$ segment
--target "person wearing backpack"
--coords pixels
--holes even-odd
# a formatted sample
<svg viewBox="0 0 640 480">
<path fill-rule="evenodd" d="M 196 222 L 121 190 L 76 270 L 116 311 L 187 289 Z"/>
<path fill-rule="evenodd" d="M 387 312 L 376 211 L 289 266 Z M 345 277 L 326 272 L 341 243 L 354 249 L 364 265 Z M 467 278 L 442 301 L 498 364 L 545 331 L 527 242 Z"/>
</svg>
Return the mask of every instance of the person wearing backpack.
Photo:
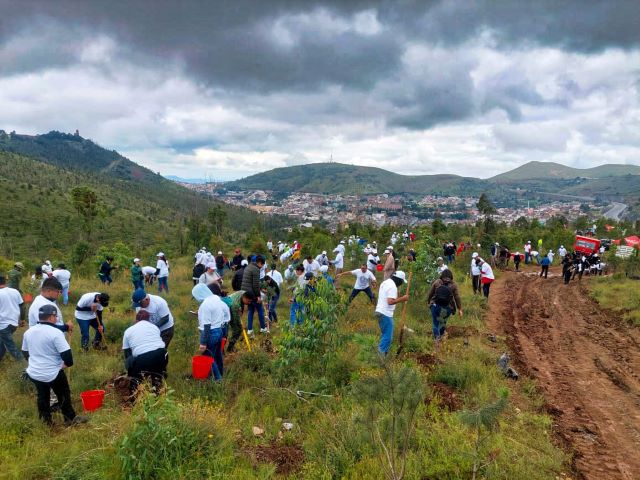
<svg viewBox="0 0 640 480">
<path fill-rule="evenodd" d="M 461 317 L 463 313 L 457 284 L 454 282 L 451 270 L 447 269 L 441 272 L 440 277 L 434 281 L 429 292 L 427 299 L 432 316 L 432 329 L 435 342 L 439 342 L 442 337 L 445 334 L 447 319 L 457 311 Z"/>
</svg>

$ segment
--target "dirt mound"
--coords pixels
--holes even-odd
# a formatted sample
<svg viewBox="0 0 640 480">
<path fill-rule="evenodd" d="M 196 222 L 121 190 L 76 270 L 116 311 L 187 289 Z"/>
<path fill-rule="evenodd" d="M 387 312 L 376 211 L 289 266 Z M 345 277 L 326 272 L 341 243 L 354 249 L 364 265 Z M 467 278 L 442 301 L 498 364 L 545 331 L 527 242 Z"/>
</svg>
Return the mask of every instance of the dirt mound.
<svg viewBox="0 0 640 480">
<path fill-rule="evenodd" d="M 468 337 L 473 336 L 478 334 L 478 330 L 474 327 L 469 326 L 463 327 L 453 325 L 451 326 L 447 326 L 446 332 L 449 338 L 455 338 Z"/>
<path fill-rule="evenodd" d="M 257 462 L 266 463 L 272 463 L 276 465 L 276 473 L 286 475 L 299 471 L 304 463 L 305 455 L 301 447 L 295 446 L 281 445 L 274 441 L 267 445 L 247 447 L 248 452 Z"/>
<path fill-rule="evenodd" d="M 425 400 L 426 403 L 431 403 L 434 399 L 440 407 L 451 412 L 457 411 L 461 409 L 463 405 L 462 399 L 461 399 L 457 390 L 451 386 L 441 382 L 437 382 L 431 385 L 431 393 Z"/>
<path fill-rule="evenodd" d="M 416 354 L 414 357 L 419 365 L 424 368 L 429 370 L 430 369 L 439 362 L 435 355 L 431 354 Z"/>
<path fill-rule="evenodd" d="M 603 310 L 587 296 L 584 287 L 575 281 L 565 286 L 557 275 L 545 279 L 505 272 L 492 288 L 489 311 L 486 318 L 489 328 L 506 336 L 514 364 L 519 371 L 536 379 L 547 403 L 546 411 L 555 418 L 554 430 L 557 436 L 573 455 L 573 465 L 580 477 L 591 480 L 640 479 L 640 471 L 640 330 L 629 327 Z"/>
</svg>

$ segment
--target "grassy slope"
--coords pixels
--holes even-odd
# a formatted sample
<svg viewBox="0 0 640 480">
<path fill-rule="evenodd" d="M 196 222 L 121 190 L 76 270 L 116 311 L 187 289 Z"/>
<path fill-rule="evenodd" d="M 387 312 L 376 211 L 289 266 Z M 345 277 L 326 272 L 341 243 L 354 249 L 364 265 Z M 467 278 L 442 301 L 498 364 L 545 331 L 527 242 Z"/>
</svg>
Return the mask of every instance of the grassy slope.
<svg viewBox="0 0 640 480">
<path fill-rule="evenodd" d="M 254 463 L 247 450 L 269 444 L 302 446 L 306 456 L 302 469 L 289 478 L 333 478 L 382 479 L 380 464 L 368 442 L 364 426 L 356 419 L 363 413 L 353 397 L 350 385 L 360 377 L 380 372 L 374 361 L 378 331 L 370 307 L 361 294 L 340 323 L 341 332 L 350 339 L 343 348 L 337 366 L 328 369 L 327 378 L 305 378 L 289 388 L 328 393 L 332 397 L 315 397 L 305 403 L 275 383 L 271 369 L 272 358 L 264 354 L 246 352 L 242 345 L 234 361 L 227 363 L 225 381 L 220 385 L 190 381 L 190 359 L 197 345 L 196 321 L 187 311 L 196 307 L 190 299 L 190 272 L 186 259 L 173 264 L 168 300 L 176 319 L 176 333 L 170 349 L 169 385 L 182 413 L 200 426 L 198 447 L 201 457 L 186 460 L 158 478 L 202 478 L 190 470 L 198 462 L 209 462 L 211 478 L 280 478 L 269 463 Z M 496 391 L 504 385 L 512 389 L 512 398 L 498 431 L 485 448 L 497 457 L 486 471 L 487 479 L 549 479 L 560 473 L 564 456 L 550 443 L 551 421 L 542 411 L 542 402 L 526 379 L 519 384 L 508 383 L 498 373 L 494 362 L 502 347 L 487 342 L 483 334 L 483 300 L 472 299 L 468 279 L 461 281 L 465 317 L 452 319 L 450 325 L 475 329 L 466 348 L 460 338 L 449 338 L 440 356 L 441 364 L 427 369 L 418 367 L 415 357 L 433 352 L 428 316 L 422 301 L 416 297 L 408 306 L 407 324 L 416 332 L 407 337 L 404 355 L 397 362 L 419 368 L 425 385 L 440 381 L 456 387 L 457 398 L 469 409 L 495 399 Z M 33 388 L 18 379 L 23 366 L 5 358 L 0 383 L 0 416 L 3 420 L 0 455 L 4 478 L 78 478 L 87 479 L 122 478 L 121 464 L 116 455 L 116 445 L 131 428 L 135 418 L 130 411 L 119 406 L 112 392 L 108 392 L 105 407 L 94 414 L 89 425 L 70 429 L 58 427 L 52 433 L 37 420 Z M 469 477 L 473 437 L 455 412 L 448 412 L 427 390 L 425 403 L 419 407 L 416 432 L 409 454 L 408 479 L 429 478 L 453 479 Z M 130 292 L 128 278 L 118 278 L 110 290 L 114 311 L 104 315 L 111 344 L 108 352 L 79 353 L 79 330 L 73 333 L 72 345 L 77 363 L 71 370 L 71 385 L 75 406 L 80 409 L 79 392 L 100 387 L 122 370 L 120 349 L 121 333 L 131 319 L 127 309 Z M 83 292 L 102 289 L 93 278 L 72 280 L 72 302 Z M 273 334 L 276 346 L 287 317 L 287 303 L 282 299 L 279 311 L 281 321 Z M 278 441 L 281 421 L 291 421 L 295 428 Z M 250 430 L 257 424 L 266 430 L 263 438 L 254 437 Z M 354 283 L 347 277 L 340 286 L 347 292 Z M 65 319 L 73 319 L 71 306 L 64 308 Z M 178 438 L 172 448 L 186 448 Z M 259 336 L 253 347 L 259 350 Z"/>
<path fill-rule="evenodd" d="M 517 180 L 526 180 L 534 178 L 544 178 L 569 179 L 577 177 L 596 178 L 614 177 L 626 175 L 640 175 L 640 166 L 619 164 L 603 165 L 586 169 L 579 169 L 552 162 L 543 162 L 531 161 L 515 169 L 496 176 L 491 178 L 491 180 L 501 182 Z"/>
</svg>

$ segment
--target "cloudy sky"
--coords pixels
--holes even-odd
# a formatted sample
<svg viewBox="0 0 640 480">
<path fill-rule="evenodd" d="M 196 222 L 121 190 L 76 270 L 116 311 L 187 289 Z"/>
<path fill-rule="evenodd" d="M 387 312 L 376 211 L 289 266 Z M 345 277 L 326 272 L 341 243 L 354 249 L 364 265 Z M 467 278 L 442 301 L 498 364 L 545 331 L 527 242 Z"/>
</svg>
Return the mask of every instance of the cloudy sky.
<svg viewBox="0 0 640 480">
<path fill-rule="evenodd" d="M 640 1 L 513 0 L 387 1 L 236 0 L 232 1 L 100 0 L 0 0 L 0 130 L 39 134 L 51 130 L 74 131 L 163 174 L 198 178 L 233 179 L 276 167 L 326 161 L 375 166 L 407 174 L 452 173 L 486 178 L 532 160 L 555 161 L 579 168 L 606 163 L 640 163 Z"/>
</svg>

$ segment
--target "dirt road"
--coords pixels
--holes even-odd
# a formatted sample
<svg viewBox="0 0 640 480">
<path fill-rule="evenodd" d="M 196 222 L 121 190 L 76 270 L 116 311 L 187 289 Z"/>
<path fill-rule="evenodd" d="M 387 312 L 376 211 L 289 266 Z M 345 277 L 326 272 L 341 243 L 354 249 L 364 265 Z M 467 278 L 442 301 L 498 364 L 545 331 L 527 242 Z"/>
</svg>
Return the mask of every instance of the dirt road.
<svg viewBox="0 0 640 480">
<path fill-rule="evenodd" d="M 559 272 L 545 280 L 530 273 L 505 272 L 492 287 L 488 320 L 489 327 L 505 336 L 517 369 L 536 380 L 543 392 L 550 412 L 555 419 L 555 431 L 574 455 L 573 462 L 578 474 L 589 480 L 640 479 L 640 331 L 622 324 L 619 320 L 602 311 L 598 305 L 587 297 L 584 286 L 572 281 L 568 286 L 563 285 Z"/>
</svg>

